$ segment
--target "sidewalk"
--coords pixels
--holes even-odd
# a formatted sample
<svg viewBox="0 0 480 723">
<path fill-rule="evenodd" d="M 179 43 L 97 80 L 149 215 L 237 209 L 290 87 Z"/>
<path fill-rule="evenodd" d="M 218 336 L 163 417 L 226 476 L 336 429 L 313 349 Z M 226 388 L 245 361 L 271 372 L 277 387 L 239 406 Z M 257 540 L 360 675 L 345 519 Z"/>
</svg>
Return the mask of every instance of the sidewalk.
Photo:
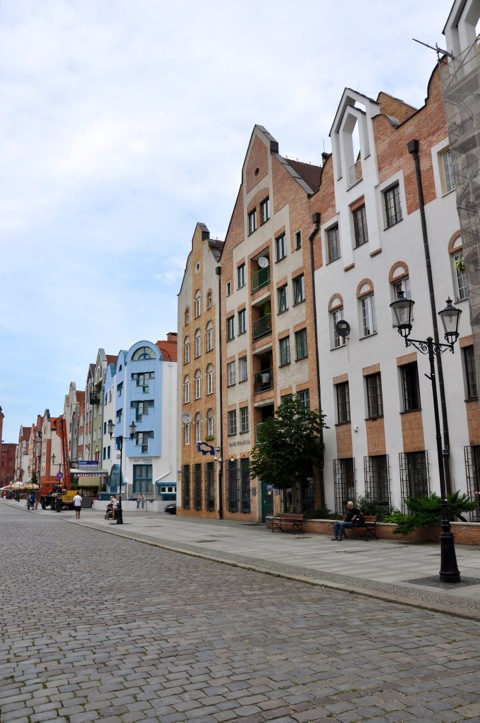
<svg viewBox="0 0 480 723">
<path fill-rule="evenodd" d="M 72 522 L 165 548 L 279 576 L 352 592 L 473 619 L 480 620 L 480 548 L 456 545 L 457 564 L 461 574 L 461 582 L 456 584 L 442 583 L 439 578 L 440 558 L 440 545 L 414 545 L 402 542 L 353 540 L 333 543 L 328 536 L 307 534 L 271 533 L 261 524 L 189 518 L 158 513 L 146 513 L 139 510 L 124 513 L 124 525 L 119 525 L 103 519 L 104 509 L 82 510 L 81 520 L 74 520 L 73 513 L 63 512 L 61 517 Z"/>
<path fill-rule="evenodd" d="M 38 510 L 34 514 L 48 515 L 66 521 L 164 548 L 278 576 L 351 592 L 468 618 L 480 620 L 480 547 L 456 545 L 457 564 L 461 574 L 461 582 L 454 584 L 444 583 L 439 580 L 440 557 L 440 544 L 419 545 L 381 540 L 348 539 L 341 542 L 332 542 L 328 536 L 311 534 L 272 533 L 262 524 L 236 522 L 172 516 L 162 513 L 146 513 L 142 510 L 124 511 L 124 525 L 104 520 L 104 505 L 91 509 L 82 509 L 80 520 L 75 520 L 73 512 L 64 511 L 60 513 Z M 19 508 L 21 503 L 10 503 Z"/>
</svg>

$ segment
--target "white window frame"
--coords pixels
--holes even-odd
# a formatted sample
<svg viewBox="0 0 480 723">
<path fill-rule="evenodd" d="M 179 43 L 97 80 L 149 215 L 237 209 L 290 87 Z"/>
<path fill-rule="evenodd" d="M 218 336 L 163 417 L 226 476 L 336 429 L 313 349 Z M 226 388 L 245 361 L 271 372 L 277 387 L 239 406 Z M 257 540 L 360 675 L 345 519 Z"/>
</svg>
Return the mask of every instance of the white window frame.
<svg viewBox="0 0 480 723">
<path fill-rule="evenodd" d="M 374 293 L 364 296 L 360 299 L 361 321 L 362 337 L 370 336 L 377 333 L 377 323 L 375 299 Z"/>
<path fill-rule="evenodd" d="M 279 339 L 279 366 L 282 367 L 286 366 L 291 363 L 290 335 Z"/>
<path fill-rule="evenodd" d="M 248 380 L 248 361 L 246 356 L 244 357 L 240 357 L 239 360 L 239 382 L 243 382 Z"/>
<path fill-rule="evenodd" d="M 234 361 L 227 364 L 227 386 L 232 386 L 236 384 L 236 365 L 235 361 Z"/>
<path fill-rule="evenodd" d="M 295 277 L 292 281 L 294 305 L 305 302 L 305 295 L 304 274 L 300 274 L 299 276 Z"/>
<path fill-rule="evenodd" d="M 276 261 L 278 262 L 284 259 L 287 255 L 286 250 L 286 236 L 284 232 L 275 238 L 275 245 Z"/>
<path fill-rule="evenodd" d="M 237 267 L 237 288 L 239 289 L 245 286 L 246 282 L 245 263 L 243 263 Z"/>
</svg>

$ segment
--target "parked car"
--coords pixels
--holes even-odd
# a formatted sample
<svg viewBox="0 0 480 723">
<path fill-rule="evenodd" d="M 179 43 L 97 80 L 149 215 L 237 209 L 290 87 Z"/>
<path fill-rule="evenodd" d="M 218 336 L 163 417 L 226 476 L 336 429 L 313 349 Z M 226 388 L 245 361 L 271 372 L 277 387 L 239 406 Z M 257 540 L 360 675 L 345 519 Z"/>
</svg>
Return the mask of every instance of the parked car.
<svg viewBox="0 0 480 723">
<path fill-rule="evenodd" d="M 165 506 L 164 511 L 165 513 L 172 514 L 172 515 L 176 514 L 176 503 L 170 503 Z"/>
</svg>

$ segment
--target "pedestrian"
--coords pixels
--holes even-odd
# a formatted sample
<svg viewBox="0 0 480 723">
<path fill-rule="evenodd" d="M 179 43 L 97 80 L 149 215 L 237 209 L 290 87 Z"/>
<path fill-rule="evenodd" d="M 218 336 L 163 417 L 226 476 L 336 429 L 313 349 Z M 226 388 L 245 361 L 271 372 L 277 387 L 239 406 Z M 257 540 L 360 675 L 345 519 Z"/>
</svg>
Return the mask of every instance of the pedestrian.
<svg viewBox="0 0 480 723">
<path fill-rule="evenodd" d="M 114 519 L 116 518 L 116 514 L 118 503 L 117 498 L 113 496 L 111 497 L 112 513 L 112 519 Z"/>
<path fill-rule="evenodd" d="M 346 507 L 347 505 L 347 512 L 343 521 L 336 521 L 334 525 L 333 532 L 333 541 L 342 541 L 344 534 L 345 528 L 350 528 L 354 526 L 354 521 L 361 513 L 359 509 L 355 507 L 353 501 L 348 501 Z"/>
<path fill-rule="evenodd" d="M 137 510 L 140 506 L 141 505 L 143 509 L 144 503 L 144 499 L 143 494 L 140 494 L 137 499 Z"/>
<path fill-rule="evenodd" d="M 80 518 L 82 499 L 81 495 L 77 492 L 73 499 L 73 503 L 75 512 L 75 518 L 78 519 Z"/>
</svg>

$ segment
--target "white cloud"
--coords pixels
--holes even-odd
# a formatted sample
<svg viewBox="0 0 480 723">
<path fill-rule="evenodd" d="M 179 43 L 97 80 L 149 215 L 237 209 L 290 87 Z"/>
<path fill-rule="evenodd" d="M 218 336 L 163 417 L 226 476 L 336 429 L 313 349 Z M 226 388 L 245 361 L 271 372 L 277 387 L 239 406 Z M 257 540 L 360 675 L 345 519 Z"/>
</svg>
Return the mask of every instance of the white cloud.
<svg viewBox="0 0 480 723">
<path fill-rule="evenodd" d="M 141 338 L 158 339 L 176 327 L 176 300 L 196 221 L 205 222 L 213 237 L 223 238 L 234 206 L 246 149 L 254 124 L 262 124 L 279 141 L 281 154 L 318 164 L 323 149 L 330 150 L 328 132 L 345 85 L 373 97 L 383 89 L 418 107 L 423 103 L 436 54 L 412 41 L 412 36 L 442 46 L 442 29 L 450 9 L 450 0 L 407 0 L 400 5 L 368 0 L 362 4 L 344 0 L 331 4 L 301 0 L 202 0 L 135 0 L 3 0 L 0 5 L 0 264 L 0 342 L 10 352 L 0 363 L 0 402 L 5 414 L 5 439 L 15 441 L 20 424 L 29 425 L 48 407 L 53 415 L 59 414 L 71 379 L 80 390 L 99 346 L 114 354 Z"/>
</svg>

